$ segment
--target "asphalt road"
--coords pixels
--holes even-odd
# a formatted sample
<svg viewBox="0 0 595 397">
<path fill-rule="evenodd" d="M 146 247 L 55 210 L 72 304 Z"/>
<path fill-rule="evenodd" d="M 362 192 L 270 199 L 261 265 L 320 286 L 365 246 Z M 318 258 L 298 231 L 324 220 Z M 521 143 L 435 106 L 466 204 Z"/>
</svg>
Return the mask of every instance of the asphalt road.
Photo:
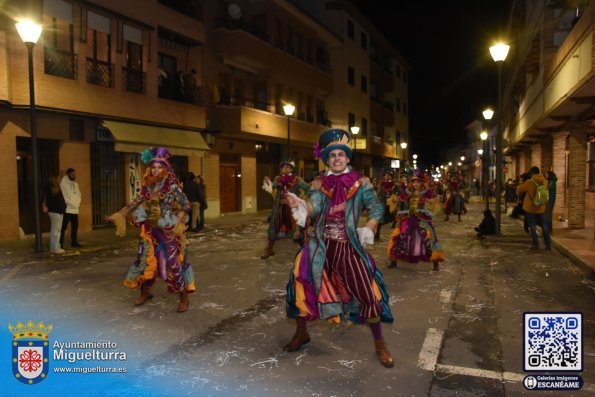
<svg viewBox="0 0 595 397">
<path fill-rule="evenodd" d="M 65 396 L 72 395 L 103 396 L 151 395 L 158 396 L 440 396 L 594 396 L 595 385 L 595 283 L 565 257 L 556 252 L 530 251 L 530 241 L 516 221 L 506 218 L 502 227 L 508 239 L 477 240 L 472 229 L 480 222 L 481 205 L 471 203 L 469 212 L 460 223 L 453 217 L 446 223 L 441 215 L 435 224 L 447 258 L 439 272 L 432 271 L 432 264 L 402 264 L 390 270 L 385 253 L 389 230 L 384 228 L 380 241 L 369 249 L 386 279 L 395 323 L 382 328 L 396 363 L 393 369 L 382 368 L 375 355 L 372 337 L 367 327 L 318 321 L 308 326 L 312 341 L 299 351 L 287 354 L 281 349 L 294 332 L 294 323 L 285 318 L 285 287 L 296 246 L 288 240 L 277 243 L 276 255 L 266 260 L 259 259 L 266 240 L 266 226 L 262 221 L 241 225 L 221 225 L 189 237 L 189 248 L 198 288 L 186 313 L 176 314 L 177 296 L 167 294 L 163 281 L 157 281 L 153 299 L 140 308 L 132 305 L 139 292 L 126 289 L 121 282 L 135 256 L 136 244 L 114 238 L 113 244 L 72 256 L 6 261 L 0 266 L 1 338 L 12 338 L 5 324 L 31 320 L 54 324 L 50 341 L 112 341 L 128 356 L 124 362 L 104 362 L 100 365 L 126 367 L 126 373 L 112 376 L 50 373 L 46 380 L 35 386 L 22 385 L 11 377 L 10 364 L 0 366 L 0 382 L 8 396 Z M 583 371 L 578 373 L 586 380 L 582 391 L 535 392 L 523 387 L 523 316 L 524 312 L 581 312 L 583 316 Z M 52 359 L 52 367 L 88 364 Z M 0 349 L 0 364 L 10 360 L 5 349 Z"/>
</svg>

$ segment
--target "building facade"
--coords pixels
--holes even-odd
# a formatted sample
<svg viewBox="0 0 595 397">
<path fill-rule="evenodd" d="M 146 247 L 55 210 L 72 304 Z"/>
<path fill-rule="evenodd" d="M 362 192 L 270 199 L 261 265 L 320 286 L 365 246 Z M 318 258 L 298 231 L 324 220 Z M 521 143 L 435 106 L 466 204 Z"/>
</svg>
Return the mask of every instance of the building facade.
<svg viewBox="0 0 595 397">
<path fill-rule="evenodd" d="M 554 211 L 554 222 L 563 221 L 572 229 L 585 228 L 585 218 L 594 216 L 595 208 L 595 90 L 595 1 L 524 1 L 515 3 L 512 22 L 511 53 L 504 64 L 503 84 L 505 153 L 510 163 L 506 165 L 508 176 L 516 177 L 535 165 L 545 172 L 552 169 L 558 177 L 557 194 Z"/>
<path fill-rule="evenodd" d="M 151 146 L 165 146 L 171 151 L 174 168 L 181 179 L 189 171 L 204 177 L 209 205 L 207 218 L 235 212 L 250 212 L 271 208 L 271 198 L 261 190 L 263 176 L 275 176 L 281 159 L 288 156 L 296 159 L 298 173 L 308 180 L 323 167 L 313 155 L 312 146 L 326 128 L 361 127 L 356 145 L 369 176 L 389 160 L 403 157 L 398 141 L 407 141 L 409 132 L 407 112 L 397 111 L 397 99 L 406 106 L 408 64 L 379 32 L 347 2 L 312 2 L 313 7 L 304 7 L 308 3 L 276 0 L 224 2 L 215 0 L 149 0 L 142 3 L 107 0 L 8 0 L 1 5 L 0 24 L 0 121 L 0 142 L 7 155 L 1 160 L 9 178 L 0 188 L 0 221 L 5 226 L 0 232 L 0 240 L 33 233 L 33 189 L 27 49 L 13 26 L 17 19 L 26 17 L 42 23 L 44 30 L 33 52 L 36 121 L 39 152 L 41 189 L 51 175 L 75 167 L 83 198 L 80 211 L 80 231 L 105 226 L 104 216 L 120 208 L 138 192 L 144 167 L 137 153 Z M 295 112 L 288 117 L 282 108 L 287 104 L 295 105 Z M 49 231 L 49 221 L 42 215 L 42 231 Z M 354 70 L 351 81 L 348 66 Z"/>
</svg>

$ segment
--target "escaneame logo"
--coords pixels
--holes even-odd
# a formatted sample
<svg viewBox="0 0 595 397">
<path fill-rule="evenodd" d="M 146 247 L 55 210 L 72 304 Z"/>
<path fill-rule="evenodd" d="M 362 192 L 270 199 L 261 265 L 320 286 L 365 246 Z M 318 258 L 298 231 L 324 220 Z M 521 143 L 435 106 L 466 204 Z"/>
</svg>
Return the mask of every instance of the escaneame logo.
<svg viewBox="0 0 595 397">
<path fill-rule="evenodd" d="M 31 320 L 24 326 L 20 321 L 14 327 L 8 323 L 9 330 L 13 334 L 12 351 L 12 370 L 16 379 L 25 384 L 35 384 L 40 382 L 46 377 L 49 370 L 49 335 L 53 328 L 52 324 L 46 325 L 42 322 L 35 324 Z"/>
</svg>

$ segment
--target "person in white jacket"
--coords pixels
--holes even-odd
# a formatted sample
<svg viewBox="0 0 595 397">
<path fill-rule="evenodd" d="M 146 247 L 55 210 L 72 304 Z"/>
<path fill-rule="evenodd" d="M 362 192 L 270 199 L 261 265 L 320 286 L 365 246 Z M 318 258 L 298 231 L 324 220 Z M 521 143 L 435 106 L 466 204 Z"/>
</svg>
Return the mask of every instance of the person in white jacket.
<svg viewBox="0 0 595 397">
<path fill-rule="evenodd" d="M 66 204 L 66 210 L 63 216 L 60 238 L 60 245 L 63 250 L 64 248 L 64 235 L 69 223 L 71 223 L 71 247 L 75 248 L 82 247 L 77 238 L 78 226 L 78 216 L 81 199 L 81 193 L 77 182 L 75 181 L 76 177 L 76 172 L 74 168 L 69 168 L 61 180 L 60 185 Z"/>
</svg>

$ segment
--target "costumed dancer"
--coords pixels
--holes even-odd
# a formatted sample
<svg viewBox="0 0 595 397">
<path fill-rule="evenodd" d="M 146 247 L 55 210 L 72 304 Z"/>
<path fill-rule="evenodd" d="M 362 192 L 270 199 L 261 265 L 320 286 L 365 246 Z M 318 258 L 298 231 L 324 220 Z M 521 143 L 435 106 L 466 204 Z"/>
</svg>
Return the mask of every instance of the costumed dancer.
<svg viewBox="0 0 595 397">
<path fill-rule="evenodd" d="M 426 187 L 427 183 L 421 170 L 416 169 L 406 189 L 401 195 L 400 199 L 409 202 L 409 210 L 398 212 L 396 226 L 390 238 L 387 250 L 387 254 L 391 262 L 389 267 L 396 267 L 398 259 L 417 264 L 419 261 L 432 262 L 434 270 L 439 270 L 439 262 L 445 260 L 441 245 L 437 238 L 435 230 L 432 224 L 432 213 L 425 208 L 426 204 L 434 197 L 434 192 Z"/>
<path fill-rule="evenodd" d="M 446 215 L 445 221 L 449 221 L 449 215 L 454 214 L 458 216 L 458 221 L 461 222 L 461 216 L 467 212 L 465 205 L 464 186 L 462 179 L 457 173 L 452 173 L 447 182 L 447 188 L 445 195 L 444 211 Z"/>
<path fill-rule="evenodd" d="M 309 236 L 297 257 L 287 285 L 287 316 L 296 320 L 296 332 L 284 348 L 288 352 L 296 351 L 310 340 L 306 325 L 308 321 L 319 319 L 331 319 L 337 322 L 346 319 L 355 323 L 367 323 L 372 331 L 376 353 L 384 367 L 392 367 L 394 362 L 382 335 L 381 322 L 392 323 L 393 319 L 388 303 L 388 294 L 381 274 L 364 244 L 374 244 L 374 231 L 383 214 L 383 209 L 368 178 L 357 173 L 348 165 L 352 158 L 352 151 L 348 144 L 350 138 L 348 132 L 340 129 L 324 131 L 314 152 L 328 167 L 319 184 L 313 188 L 308 204 L 294 195 L 289 195 L 289 203 L 298 219 L 298 223 L 303 224 L 309 216 L 314 220 L 314 230 Z M 367 209 L 368 219 L 365 227 L 357 228 L 361 211 Z"/>
<path fill-rule="evenodd" d="M 385 170 L 380 173 L 382 179 L 377 190 L 377 196 L 384 209 L 384 216 L 377 226 L 375 234 L 375 241 L 379 240 L 381 226 L 389 223 L 393 224 L 397 205 L 393 199 L 393 195 L 395 191 L 395 185 L 393 181 L 393 171 Z"/>
<path fill-rule="evenodd" d="M 289 158 L 280 162 L 280 171 L 281 175 L 277 176 L 272 183 L 268 176 L 265 175 L 262 188 L 273 196 L 274 202 L 271 214 L 269 218 L 269 225 L 267 234 L 268 242 L 261 259 L 265 259 L 275 254 L 273 248 L 276 240 L 290 237 L 297 243 L 301 245 L 304 239 L 304 228 L 297 225 L 291 214 L 291 210 L 287 203 L 286 197 L 288 192 L 294 193 L 304 199 L 310 190 L 310 185 L 300 177 L 293 174 L 295 167 L 295 162 Z"/>
<path fill-rule="evenodd" d="M 141 288 L 140 297 L 134 302 L 134 306 L 140 306 L 153 297 L 151 291 L 157 277 L 161 278 L 166 282 L 168 292 L 180 294 L 180 300 L 177 311 L 182 312 L 186 311 L 189 304 L 188 295 L 196 291 L 193 272 L 187 254 L 187 241 L 184 234 L 190 205 L 175 175 L 169 160 L 169 153 L 163 147 L 141 152 L 141 158 L 147 166 L 140 194 L 121 210 L 105 218 L 116 225 L 116 235 L 125 236 L 126 218 L 132 212 L 133 224 L 140 227 L 140 233 L 137 259 L 130 268 L 123 284 L 130 288 Z"/>
</svg>

